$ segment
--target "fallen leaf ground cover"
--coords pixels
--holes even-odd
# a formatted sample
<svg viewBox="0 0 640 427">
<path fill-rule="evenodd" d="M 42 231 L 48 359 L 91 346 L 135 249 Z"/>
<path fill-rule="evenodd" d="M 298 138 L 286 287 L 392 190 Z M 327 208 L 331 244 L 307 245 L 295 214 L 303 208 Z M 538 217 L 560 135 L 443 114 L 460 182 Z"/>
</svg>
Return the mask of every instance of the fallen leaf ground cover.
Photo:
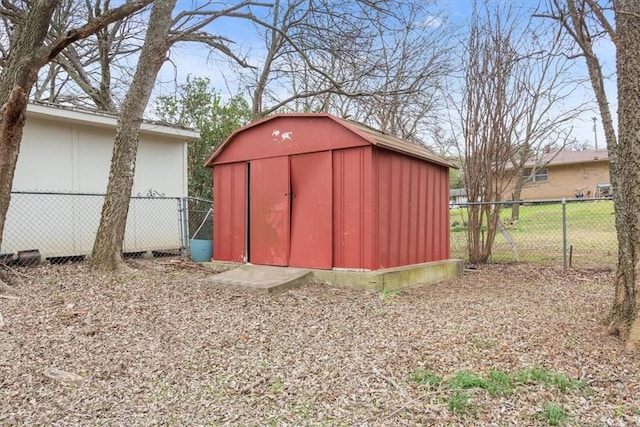
<svg viewBox="0 0 640 427">
<path fill-rule="evenodd" d="M 449 282 L 392 293 L 365 292 L 311 284 L 273 297 L 215 285 L 215 273 L 194 266 L 157 261 L 134 261 L 128 271 L 112 274 L 90 272 L 85 265 L 44 266 L 16 270 L 14 283 L 21 295 L 19 299 L 0 299 L 0 310 L 5 324 L 0 329 L 0 425 L 212 425 L 247 426 L 558 425 L 613 426 L 640 425 L 640 355 L 625 353 L 619 340 L 605 335 L 601 323 L 613 295 L 611 272 L 596 270 L 577 271 L 519 265 L 492 265 Z M 61 372 L 75 374 L 69 380 L 52 374 Z"/>
</svg>

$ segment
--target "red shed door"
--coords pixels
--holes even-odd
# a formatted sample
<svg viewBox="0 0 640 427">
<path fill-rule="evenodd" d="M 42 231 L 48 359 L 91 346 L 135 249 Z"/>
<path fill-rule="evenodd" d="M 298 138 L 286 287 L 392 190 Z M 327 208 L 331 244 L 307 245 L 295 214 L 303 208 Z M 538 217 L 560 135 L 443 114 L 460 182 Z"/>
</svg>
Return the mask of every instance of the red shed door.
<svg viewBox="0 0 640 427">
<path fill-rule="evenodd" d="M 291 245 L 289 262 L 290 266 L 311 268 L 330 269 L 332 265 L 332 156 L 330 151 L 292 156 L 290 165 L 291 169 L 292 207 L 291 212 Z"/>
<path fill-rule="evenodd" d="M 246 253 L 246 229 L 247 223 L 246 214 L 247 206 L 246 202 L 247 182 L 247 165 L 243 162 L 229 164 L 215 165 L 213 169 L 214 179 L 214 221 L 213 256 L 214 260 L 244 262 Z"/>
<path fill-rule="evenodd" d="M 275 158 L 255 160 L 250 162 L 249 209 L 249 262 L 256 264 L 287 266 L 289 256 L 290 204 L 289 158 L 285 156 Z"/>
</svg>

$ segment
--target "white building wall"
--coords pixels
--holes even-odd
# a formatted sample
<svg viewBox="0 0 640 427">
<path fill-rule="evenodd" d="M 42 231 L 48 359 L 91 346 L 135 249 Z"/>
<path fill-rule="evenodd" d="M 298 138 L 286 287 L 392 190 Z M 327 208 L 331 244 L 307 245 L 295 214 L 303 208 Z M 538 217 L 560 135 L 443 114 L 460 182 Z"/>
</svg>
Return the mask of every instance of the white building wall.
<svg viewBox="0 0 640 427">
<path fill-rule="evenodd" d="M 107 185 L 115 132 L 116 118 L 50 107 L 30 105 L 32 112 L 28 115 L 13 185 L 13 192 L 89 193 L 104 195 Z M 168 198 L 133 199 L 129 209 L 124 247 L 125 252 L 180 249 L 180 227 L 178 207 L 178 198 L 187 195 L 187 142 L 198 136 L 195 132 L 145 124 L 140 139 L 132 196 L 162 195 Z M 101 196 L 75 195 L 14 194 L 8 214 L 0 253 L 16 253 L 22 250 L 39 249 L 43 257 L 73 256 L 90 254 L 98 225 L 103 201 Z"/>
</svg>

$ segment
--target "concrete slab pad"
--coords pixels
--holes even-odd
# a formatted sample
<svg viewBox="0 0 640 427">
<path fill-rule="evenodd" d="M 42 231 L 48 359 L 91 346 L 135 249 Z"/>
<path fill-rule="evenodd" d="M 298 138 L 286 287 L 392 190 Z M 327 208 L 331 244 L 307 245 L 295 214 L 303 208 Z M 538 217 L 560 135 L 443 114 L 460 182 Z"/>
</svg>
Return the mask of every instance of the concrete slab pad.
<svg viewBox="0 0 640 427">
<path fill-rule="evenodd" d="M 212 282 L 219 284 L 238 287 L 255 290 L 265 293 L 275 293 L 294 288 L 311 282 L 310 278 L 311 274 L 311 270 L 298 268 L 266 266 L 246 264 L 223 272 L 211 277 Z"/>
</svg>

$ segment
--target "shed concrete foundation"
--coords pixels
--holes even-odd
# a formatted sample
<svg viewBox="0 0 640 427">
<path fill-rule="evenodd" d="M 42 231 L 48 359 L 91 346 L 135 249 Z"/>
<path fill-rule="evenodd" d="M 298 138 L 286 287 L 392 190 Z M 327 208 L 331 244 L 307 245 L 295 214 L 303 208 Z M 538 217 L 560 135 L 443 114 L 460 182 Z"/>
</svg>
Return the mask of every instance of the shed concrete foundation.
<svg viewBox="0 0 640 427">
<path fill-rule="evenodd" d="M 265 293 L 275 293 L 310 283 L 325 284 L 337 287 L 377 291 L 394 290 L 420 285 L 432 284 L 452 279 L 462 274 L 462 260 L 456 259 L 446 260 L 372 271 L 342 270 L 321 270 L 266 266 L 246 264 L 234 264 L 227 262 L 218 262 L 204 263 L 207 267 L 219 271 L 226 270 L 225 272 L 211 277 L 210 282 L 250 289 Z M 233 265 L 238 267 L 230 270 Z"/>
</svg>

